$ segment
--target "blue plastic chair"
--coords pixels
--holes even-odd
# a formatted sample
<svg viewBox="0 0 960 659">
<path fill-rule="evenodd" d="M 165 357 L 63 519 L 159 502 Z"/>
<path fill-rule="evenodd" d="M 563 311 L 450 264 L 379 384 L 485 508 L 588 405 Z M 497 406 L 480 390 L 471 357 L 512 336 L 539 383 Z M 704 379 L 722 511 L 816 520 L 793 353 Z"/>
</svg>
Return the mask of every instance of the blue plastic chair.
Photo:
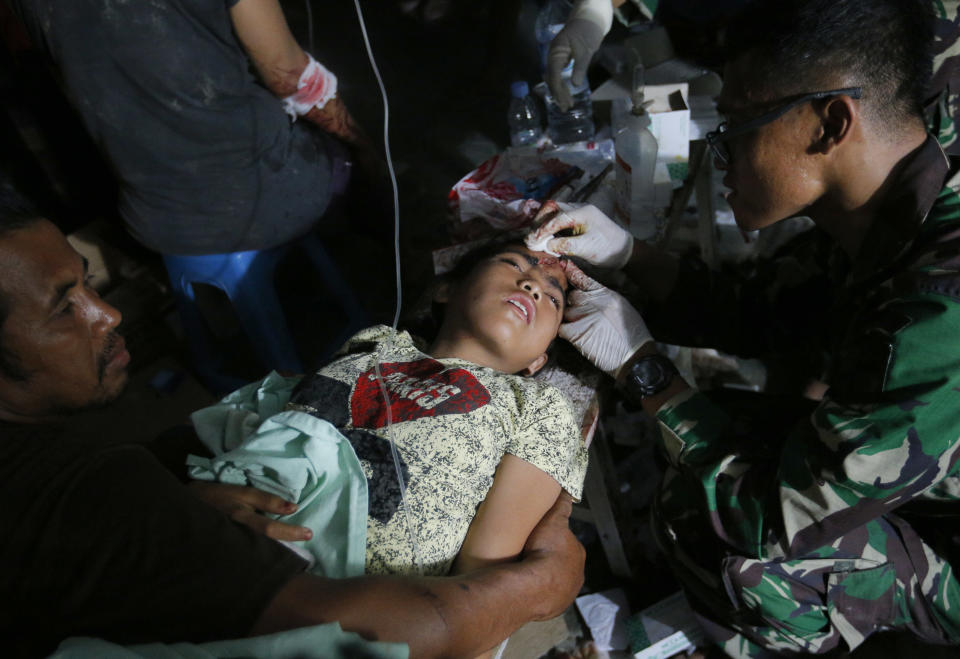
<svg viewBox="0 0 960 659">
<path fill-rule="evenodd" d="M 218 392 L 232 391 L 247 382 L 223 371 L 227 356 L 217 345 L 198 308 L 193 284 L 200 283 L 217 287 L 225 293 L 237 314 L 240 324 L 264 368 L 297 373 L 304 373 L 303 364 L 298 354 L 274 286 L 275 269 L 292 247 L 299 247 L 304 251 L 320 275 L 333 300 L 340 306 L 346 316 L 343 328 L 335 340 L 326 347 L 324 355 L 329 356 L 354 332 L 367 325 L 367 316 L 317 237 L 311 233 L 295 241 L 272 249 L 207 255 L 163 255 L 197 373 L 207 386 Z"/>
</svg>

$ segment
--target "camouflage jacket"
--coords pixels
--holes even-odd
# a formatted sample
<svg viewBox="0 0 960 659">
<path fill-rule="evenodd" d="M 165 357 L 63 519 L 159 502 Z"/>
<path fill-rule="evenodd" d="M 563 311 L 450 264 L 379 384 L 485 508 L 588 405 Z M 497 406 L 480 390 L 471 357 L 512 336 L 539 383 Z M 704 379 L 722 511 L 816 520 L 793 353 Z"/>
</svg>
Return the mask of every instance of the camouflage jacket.
<svg viewBox="0 0 960 659">
<path fill-rule="evenodd" d="M 808 420 L 761 439 L 737 437 L 730 417 L 704 394 L 693 391 L 674 398 L 659 411 L 665 452 L 673 467 L 694 478 L 702 489 L 698 497 L 707 510 L 711 532 L 737 554 L 759 558 L 805 557 L 850 531 L 909 502 L 957 501 L 960 489 L 960 329 L 960 176 L 947 181 L 948 161 L 932 137 L 905 164 L 897 186 L 873 226 L 856 260 L 850 263 L 815 230 L 766 263 L 757 264 L 751 273 L 715 272 L 688 262 L 666 307 L 689 310 L 669 323 L 667 314 L 650 310 L 651 328 L 659 340 L 704 345 L 707 332 L 715 336 L 712 346 L 734 352 L 787 351 L 791 344 L 822 356 L 827 393 Z"/>
<path fill-rule="evenodd" d="M 933 0 L 934 13 L 936 18 L 935 27 L 933 74 L 925 105 L 929 129 L 938 139 L 945 152 L 951 155 L 960 154 L 960 142 L 957 138 L 960 119 L 960 2 L 956 0 Z"/>
</svg>

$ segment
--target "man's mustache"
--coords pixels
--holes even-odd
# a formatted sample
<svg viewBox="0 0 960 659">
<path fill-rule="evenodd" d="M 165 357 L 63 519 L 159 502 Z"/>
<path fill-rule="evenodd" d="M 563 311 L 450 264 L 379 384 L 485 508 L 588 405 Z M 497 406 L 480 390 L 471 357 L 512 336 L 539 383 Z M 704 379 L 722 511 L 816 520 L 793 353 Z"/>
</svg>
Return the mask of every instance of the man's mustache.
<svg viewBox="0 0 960 659">
<path fill-rule="evenodd" d="M 115 331 L 111 331 L 105 341 L 104 348 L 100 354 L 98 360 L 98 381 L 102 383 L 105 375 L 106 369 L 110 361 L 115 355 L 121 339 L 120 335 Z"/>
</svg>

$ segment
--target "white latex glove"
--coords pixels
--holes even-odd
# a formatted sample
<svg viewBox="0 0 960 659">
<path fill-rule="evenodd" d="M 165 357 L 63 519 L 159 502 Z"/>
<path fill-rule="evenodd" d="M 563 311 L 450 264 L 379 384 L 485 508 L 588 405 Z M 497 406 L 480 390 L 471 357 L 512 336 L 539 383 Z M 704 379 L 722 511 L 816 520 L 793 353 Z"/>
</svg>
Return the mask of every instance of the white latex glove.
<svg viewBox="0 0 960 659">
<path fill-rule="evenodd" d="M 592 205 L 580 206 L 549 201 L 541 207 L 533 222 L 542 224 L 525 238 L 527 247 L 535 251 L 545 251 L 553 254 L 579 257 L 596 266 L 607 268 L 620 269 L 628 263 L 632 255 L 634 238 L 629 232 Z M 554 234 L 566 229 L 573 230 L 574 236 L 554 238 Z"/>
<path fill-rule="evenodd" d="M 645 344 L 654 341 L 641 316 L 625 298 L 584 274 L 572 262 L 566 261 L 564 267 L 569 283 L 577 289 L 568 293 L 568 305 L 564 315 L 565 322 L 559 327 L 559 335 L 570 342 L 590 361 L 600 369 L 615 378 L 624 364 Z"/>
<path fill-rule="evenodd" d="M 572 58 L 575 61 L 571 80 L 575 88 L 582 85 L 592 56 L 599 48 L 604 37 L 611 29 L 613 18 L 613 8 L 611 0 L 578 0 L 572 8 L 566 24 L 551 42 L 547 59 L 546 80 L 552 95 L 561 109 L 565 111 L 571 107 L 572 101 L 569 88 L 562 79 L 562 72 Z"/>
</svg>

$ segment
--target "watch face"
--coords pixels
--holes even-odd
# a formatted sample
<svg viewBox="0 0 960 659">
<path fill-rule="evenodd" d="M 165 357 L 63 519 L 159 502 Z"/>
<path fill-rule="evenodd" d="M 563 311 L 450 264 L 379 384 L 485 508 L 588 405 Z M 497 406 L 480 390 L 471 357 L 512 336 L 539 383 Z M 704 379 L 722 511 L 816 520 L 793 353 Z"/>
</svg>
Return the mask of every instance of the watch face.
<svg viewBox="0 0 960 659">
<path fill-rule="evenodd" d="M 662 355 L 651 355 L 642 358 L 632 365 L 630 375 L 627 381 L 628 386 L 633 392 L 641 397 L 651 396 L 665 389 L 670 383 L 674 375 L 678 372 L 672 361 Z"/>
</svg>

